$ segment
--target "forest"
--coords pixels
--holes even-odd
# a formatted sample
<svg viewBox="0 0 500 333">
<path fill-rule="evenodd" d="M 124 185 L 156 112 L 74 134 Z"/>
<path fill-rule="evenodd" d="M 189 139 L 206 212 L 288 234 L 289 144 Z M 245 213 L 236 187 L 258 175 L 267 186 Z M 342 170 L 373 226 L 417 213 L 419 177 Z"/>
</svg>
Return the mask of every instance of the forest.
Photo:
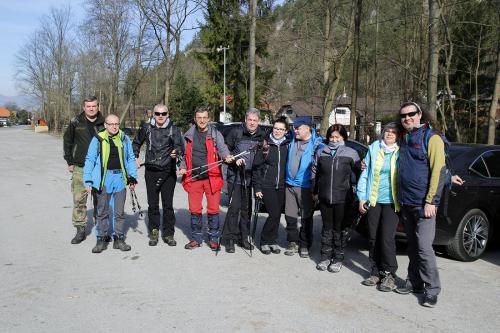
<svg viewBox="0 0 500 333">
<path fill-rule="evenodd" d="M 70 119 L 79 113 L 85 96 L 97 95 L 103 114 L 114 113 L 129 127 L 137 126 L 147 110 L 159 103 L 167 105 L 175 122 L 184 129 L 190 124 L 195 106 L 209 106 L 214 120 L 218 120 L 225 104 L 234 121 L 242 120 L 248 107 L 256 107 L 272 117 L 286 104 L 299 100 L 305 101 L 320 100 L 323 113 L 321 132 L 327 131 L 328 115 L 339 102 L 339 96 L 349 96 L 353 118 L 358 113 L 363 121 L 356 126 L 351 120 L 351 131 L 359 139 L 377 120 L 383 123 L 393 120 L 401 103 L 411 101 L 420 103 L 450 140 L 455 142 L 492 144 L 499 142 L 498 105 L 500 90 L 500 0 L 249 0 L 84 0 L 84 21 L 75 21 L 74 8 L 67 6 L 52 9 L 41 18 L 39 26 L 16 54 L 16 82 L 23 93 L 35 97 L 39 102 L 39 115 L 48 122 L 51 131 L 60 132 Z"/>
</svg>

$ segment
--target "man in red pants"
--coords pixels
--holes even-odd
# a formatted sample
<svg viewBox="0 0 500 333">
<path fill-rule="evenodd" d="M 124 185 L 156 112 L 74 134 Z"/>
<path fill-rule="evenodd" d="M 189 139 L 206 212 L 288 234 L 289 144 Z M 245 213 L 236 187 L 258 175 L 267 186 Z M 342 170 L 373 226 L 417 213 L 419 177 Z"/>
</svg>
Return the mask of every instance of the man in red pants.
<svg viewBox="0 0 500 333">
<path fill-rule="evenodd" d="M 184 134 L 185 154 L 185 160 L 181 162 L 179 174 L 183 174 L 183 179 L 182 183 L 184 188 L 188 193 L 189 209 L 191 216 L 191 223 L 192 237 L 190 242 L 184 248 L 190 250 L 201 246 L 203 241 L 202 228 L 202 213 L 203 209 L 202 204 L 203 194 L 205 194 L 207 202 L 208 240 L 209 247 L 214 251 L 219 250 L 219 214 L 220 192 L 223 186 L 223 180 L 221 166 L 217 161 L 222 160 L 228 163 L 232 162 L 232 157 L 225 143 L 222 135 L 213 125 L 209 125 L 209 113 L 207 108 L 200 107 L 196 109 L 194 118 L 195 124 Z"/>
</svg>

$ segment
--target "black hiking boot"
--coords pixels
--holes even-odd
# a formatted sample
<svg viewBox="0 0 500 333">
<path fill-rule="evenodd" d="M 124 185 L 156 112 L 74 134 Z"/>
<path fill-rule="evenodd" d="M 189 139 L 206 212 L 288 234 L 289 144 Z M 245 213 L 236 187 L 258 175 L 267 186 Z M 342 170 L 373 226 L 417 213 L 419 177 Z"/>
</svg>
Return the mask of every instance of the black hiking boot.
<svg viewBox="0 0 500 333">
<path fill-rule="evenodd" d="M 230 239 L 226 241 L 225 250 L 228 253 L 235 253 L 235 247 L 234 240 Z"/>
<path fill-rule="evenodd" d="M 131 246 L 125 243 L 125 237 L 122 235 L 118 236 L 113 236 L 114 239 L 113 246 L 114 249 L 119 249 L 122 251 L 129 251 L 131 250 Z"/>
<path fill-rule="evenodd" d="M 107 249 L 108 243 L 106 240 L 106 236 L 102 237 L 97 237 L 97 242 L 95 246 L 92 250 L 92 253 L 100 253 L 105 250 Z"/>
<path fill-rule="evenodd" d="M 77 229 L 75 236 L 71 241 L 71 244 L 78 244 L 82 242 L 82 241 L 86 239 L 85 227 L 84 226 L 80 226 L 75 228 Z"/>
<path fill-rule="evenodd" d="M 153 229 L 150 234 L 149 237 L 149 246 L 156 246 L 158 244 L 159 234 L 159 230 L 157 229 Z"/>
<path fill-rule="evenodd" d="M 162 237 L 162 239 L 167 245 L 173 247 L 171 246 L 176 246 L 177 244 L 176 240 L 175 240 L 173 235 L 169 236 L 166 236 Z"/>
</svg>

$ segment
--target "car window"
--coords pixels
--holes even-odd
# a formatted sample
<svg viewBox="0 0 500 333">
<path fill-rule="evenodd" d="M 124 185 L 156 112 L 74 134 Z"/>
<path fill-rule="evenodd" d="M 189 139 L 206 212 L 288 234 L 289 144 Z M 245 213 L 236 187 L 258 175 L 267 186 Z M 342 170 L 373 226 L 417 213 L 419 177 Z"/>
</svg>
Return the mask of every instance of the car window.
<svg viewBox="0 0 500 333">
<path fill-rule="evenodd" d="M 347 142 L 346 140 L 346 146 L 347 146 L 357 151 L 358 155 L 359 155 L 360 159 L 363 159 L 364 158 L 366 154 L 368 149 L 363 145 L 357 142 L 352 141 L 348 140 Z"/>
<path fill-rule="evenodd" d="M 480 157 L 471 165 L 470 169 L 482 176 L 487 177 L 489 177 L 489 174 L 487 169 L 482 158 Z"/>
<path fill-rule="evenodd" d="M 500 151 L 488 151 L 483 154 L 482 157 L 484 161 L 485 162 L 490 175 L 490 177 L 500 178 Z"/>
</svg>

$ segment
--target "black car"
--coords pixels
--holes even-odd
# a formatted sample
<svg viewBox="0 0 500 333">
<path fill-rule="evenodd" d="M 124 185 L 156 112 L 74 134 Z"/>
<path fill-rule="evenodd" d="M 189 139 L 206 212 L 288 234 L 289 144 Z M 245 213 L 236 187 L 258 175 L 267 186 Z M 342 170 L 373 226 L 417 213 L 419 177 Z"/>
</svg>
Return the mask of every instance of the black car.
<svg viewBox="0 0 500 333">
<path fill-rule="evenodd" d="M 485 250 L 487 245 L 494 238 L 494 232 L 499 232 L 500 206 L 500 146 L 461 144 L 452 144 L 450 148 L 449 157 L 451 161 L 452 174 L 458 175 L 466 182 L 462 185 L 453 185 L 445 188 L 443 194 L 436 222 L 436 232 L 434 245 L 442 245 L 446 247 L 446 252 L 453 258 L 464 261 L 473 261 L 479 258 Z M 403 231 L 401 225 L 398 230 Z"/>
</svg>

